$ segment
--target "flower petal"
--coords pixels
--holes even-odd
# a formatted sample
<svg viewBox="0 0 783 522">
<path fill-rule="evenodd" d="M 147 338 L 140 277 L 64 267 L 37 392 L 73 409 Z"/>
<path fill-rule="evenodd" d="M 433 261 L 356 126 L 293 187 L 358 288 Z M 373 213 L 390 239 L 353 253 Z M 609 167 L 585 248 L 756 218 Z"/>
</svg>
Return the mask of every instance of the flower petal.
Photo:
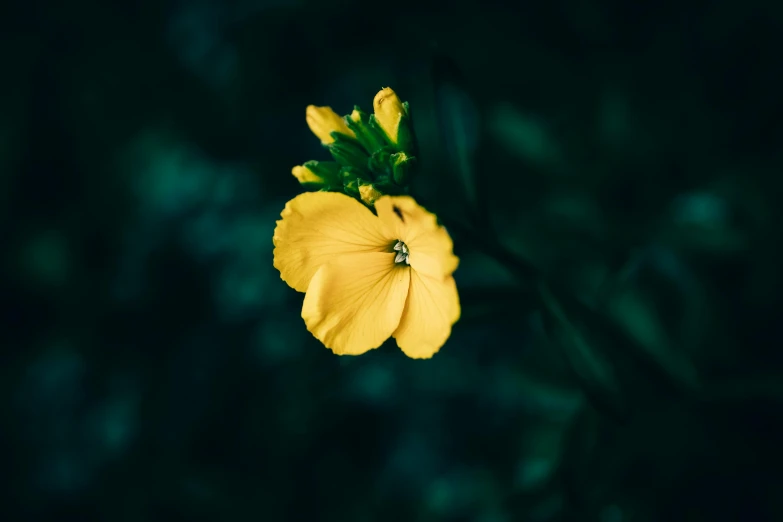
<svg viewBox="0 0 783 522">
<path fill-rule="evenodd" d="M 398 328 L 408 292 L 411 270 L 394 264 L 394 253 L 364 253 L 343 256 L 321 267 L 312 279 L 304 300 L 302 315 L 309 331 L 327 347 L 339 355 L 358 355 L 380 346 Z"/>
<path fill-rule="evenodd" d="M 450 276 L 443 280 L 435 279 L 412 270 L 410 287 L 404 312 L 398 328 L 393 335 L 402 351 L 411 358 L 429 358 L 440 349 L 450 335 L 452 325 L 460 318 L 460 303 L 454 278 Z"/>
<path fill-rule="evenodd" d="M 458 258 L 453 255 L 453 243 L 445 228 L 438 225 L 436 216 L 417 204 L 414 199 L 408 196 L 393 197 L 387 196 L 379 199 L 374 203 L 378 216 L 387 226 L 395 238 L 405 242 L 410 251 L 409 258 L 411 267 L 419 272 L 440 280 L 454 272 L 458 265 Z"/>
<path fill-rule="evenodd" d="M 323 192 L 302 193 L 288 202 L 274 232 L 274 265 L 280 272 L 282 279 L 297 291 L 305 292 L 313 276 L 320 267 L 341 255 L 364 252 L 388 252 L 392 240 L 381 221 L 366 207 L 351 197 L 339 193 Z"/>
<path fill-rule="evenodd" d="M 326 145 L 334 142 L 336 140 L 331 135 L 332 132 L 338 132 L 350 137 L 355 138 L 354 132 L 350 130 L 344 120 L 329 107 L 318 107 L 310 104 L 306 109 L 306 121 L 311 131 L 321 140 L 322 144 Z"/>
<path fill-rule="evenodd" d="M 377 93 L 373 102 L 375 117 L 378 123 L 389 138 L 392 143 L 397 144 L 400 124 L 404 111 L 402 103 L 396 93 L 391 88 L 387 87 Z"/>
</svg>

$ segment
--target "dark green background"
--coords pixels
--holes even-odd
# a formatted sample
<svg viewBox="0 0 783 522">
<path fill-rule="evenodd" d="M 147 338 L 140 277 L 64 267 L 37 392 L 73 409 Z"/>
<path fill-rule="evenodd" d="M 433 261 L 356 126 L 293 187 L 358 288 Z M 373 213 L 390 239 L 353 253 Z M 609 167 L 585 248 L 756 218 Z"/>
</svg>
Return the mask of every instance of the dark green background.
<svg viewBox="0 0 783 522">
<path fill-rule="evenodd" d="M 3 318 L 2 376 L 3 520 L 156 521 L 558 521 L 601 522 L 783 520 L 780 444 L 783 413 L 780 201 L 783 194 L 781 9 L 766 1 L 647 2 L 607 1 L 400 3 L 204 0 L 118 2 L 11 2 L 0 8 L 0 194 Z M 355 103 L 370 111 L 374 93 L 388 84 L 411 104 L 421 151 L 413 194 L 441 217 L 455 239 L 463 314 L 449 341 L 431 361 L 409 360 L 391 343 L 358 358 L 336 357 L 310 336 L 299 316 L 302 297 L 285 285 L 272 265 L 272 231 L 284 203 L 300 191 L 290 168 L 328 155 L 304 123 L 306 104 L 327 105 L 346 115 Z"/>
</svg>

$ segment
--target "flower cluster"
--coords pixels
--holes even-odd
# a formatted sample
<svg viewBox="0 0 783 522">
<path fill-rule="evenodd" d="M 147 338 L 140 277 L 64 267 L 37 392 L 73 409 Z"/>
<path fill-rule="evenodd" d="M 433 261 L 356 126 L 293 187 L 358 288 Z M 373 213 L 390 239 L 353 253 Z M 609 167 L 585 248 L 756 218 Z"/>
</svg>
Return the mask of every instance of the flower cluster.
<svg viewBox="0 0 783 522">
<path fill-rule="evenodd" d="M 402 103 L 391 88 L 380 90 L 374 101 L 374 114 L 368 116 L 357 107 L 350 115 L 340 118 L 331 108 L 309 106 L 306 113 L 308 126 L 333 155 L 334 162 L 311 161 L 293 169 L 293 173 L 304 187 L 317 191 L 302 193 L 287 203 L 274 232 L 274 264 L 287 284 L 305 295 L 302 316 L 309 331 L 327 347 L 339 355 L 357 355 L 378 347 L 392 336 L 405 354 L 413 358 L 429 358 L 444 344 L 460 314 L 459 299 L 453 274 L 458 264 L 450 237 L 435 216 L 417 204 L 407 193 L 410 170 L 415 161 L 415 142 L 410 125 L 408 103 Z"/>
<path fill-rule="evenodd" d="M 342 118 L 329 107 L 307 106 L 306 120 L 310 128 L 332 155 L 335 161 L 310 161 L 293 168 L 292 173 L 306 189 L 341 192 L 359 199 L 370 207 L 382 194 L 399 195 L 407 193 L 407 186 L 410 174 L 415 165 L 414 143 L 407 102 L 403 104 L 391 88 L 384 88 L 374 98 L 374 114 L 368 116 L 357 105 L 349 116 Z"/>
</svg>

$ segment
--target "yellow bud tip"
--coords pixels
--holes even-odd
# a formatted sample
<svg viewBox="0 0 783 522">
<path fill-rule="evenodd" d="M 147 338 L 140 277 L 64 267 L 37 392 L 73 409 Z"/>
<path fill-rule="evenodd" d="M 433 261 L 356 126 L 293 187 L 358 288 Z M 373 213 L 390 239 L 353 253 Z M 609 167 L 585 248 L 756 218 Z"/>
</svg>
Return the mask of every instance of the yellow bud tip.
<svg viewBox="0 0 783 522">
<path fill-rule="evenodd" d="M 350 116 L 350 119 L 354 122 L 358 123 L 361 121 L 361 117 L 360 113 L 356 110 L 353 110 Z"/>
<path fill-rule="evenodd" d="M 399 165 L 409 160 L 409 158 L 406 153 L 402 152 L 400 152 L 392 156 L 394 156 L 394 166 Z"/>
<path fill-rule="evenodd" d="M 354 138 L 355 134 L 348 127 L 343 119 L 329 107 L 317 107 L 313 105 L 309 105 L 306 110 L 306 120 L 310 129 L 321 141 L 325 145 L 332 143 L 335 141 L 330 132 L 338 132 Z"/>
<path fill-rule="evenodd" d="M 397 143 L 400 122 L 404 113 L 404 109 L 401 101 L 394 91 L 390 88 L 386 87 L 376 94 L 373 102 L 375 117 L 381 127 L 393 143 Z"/>
<path fill-rule="evenodd" d="M 306 167 L 302 166 L 296 166 L 292 168 L 292 173 L 300 183 L 323 183 L 324 179 L 313 172 L 313 171 Z"/>
<path fill-rule="evenodd" d="M 368 184 L 369 185 L 362 185 L 359 187 L 359 191 L 362 201 L 369 205 L 374 205 L 376 200 L 383 196 L 383 194 L 376 190 L 373 186 Z"/>
</svg>

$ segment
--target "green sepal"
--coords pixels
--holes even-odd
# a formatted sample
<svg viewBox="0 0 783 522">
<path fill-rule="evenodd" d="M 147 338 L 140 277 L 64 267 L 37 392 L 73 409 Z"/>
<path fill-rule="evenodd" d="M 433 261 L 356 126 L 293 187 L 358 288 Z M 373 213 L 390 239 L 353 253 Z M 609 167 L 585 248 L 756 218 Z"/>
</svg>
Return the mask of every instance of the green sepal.
<svg viewBox="0 0 783 522">
<path fill-rule="evenodd" d="M 366 170 L 369 159 L 367 152 L 363 148 L 357 141 L 335 132 L 331 134 L 336 140 L 327 146 L 333 158 L 342 166 L 350 166 Z"/>
<path fill-rule="evenodd" d="M 360 199 L 359 186 L 359 179 L 352 179 L 344 184 L 344 191 L 346 194 Z"/>
<path fill-rule="evenodd" d="M 402 103 L 404 111 L 403 121 L 401 123 L 401 128 L 404 123 L 405 134 L 404 136 L 400 135 L 400 143 L 404 143 L 402 149 L 410 155 L 408 156 L 415 156 L 418 152 L 417 142 L 408 101 Z"/>
<path fill-rule="evenodd" d="M 367 175 L 367 171 L 353 167 L 343 167 L 340 171 L 340 183 L 344 192 L 349 195 L 355 196 L 359 196 L 359 186 L 372 183 L 372 182 Z"/>
<path fill-rule="evenodd" d="M 404 187 L 408 185 L 412 173 L 416 165 L 416 158 L 403 152 L 390 155 L 390 162 L 392 166 L 393 179 L 396 184 Z"/>
<path fill-rule="evenodd" d="M 340 184 L 340 186 L 324 186 L 318 191 L 325 192 L 337 192 L 341 193 L 343 192 L 343 188 Z"/>
<path fill-rule="evenodd" d="M 335 160 L 342 166 L 348 166 L 364 170 L 368 170 L 368 164 L 369 158 L 358 145 L 352 146 L 351 144 L 337 143 L 330 145 L 330 152 Z"/>
<path fill-rule="evenodd" d="M 366 178 L 364 170 L 353 167 L 347 166 L 349 167 L 342 167 L 339 174 L 340 184 L 344 185 L 350 182 Z"/>
<path fill-rule="evenodd" d="M 408 115 L 406 110 L 401 119 L 398 130 L 398 139 L 397 146 L 398 150 L 405 152 L 411 155 L 415 154 L 415 142 L 410 118 Z M 403 104 L 405 108 L 407 102 Z"/>
<path fill-rule="evenodd" d="M 376 180 L 381 175 L 385 174 L 390 175 L 392 172 L 392 167 L 390 158 L 394 151 L 390 146 L 387 145 L 373 153 L 368 164 L 370 169 L 375 175 Z"/>
<path fill-rule="evenodd" d="M 400 195 L 407 194 L 407 190 L 403 187 L 399 186 L 390 179 L 389 178 L 377 181 L 373 184 L 373 187 L 384 195 L 396 196 Z"/>
<path fill-rule="evenodd" d="M 385 145 L 387 140 L 383 131 L 372 127 L 369 123 L 370 117 L 355 105 L 353 114 L 345 116 L 344 119 L 348 127 L 354 132 L 359 143 L 371 154 Z M 356 122 L 351 116 L 355 114 L 359 118 Z"/>
<path fill-rule="evenodd" d="M 376 133 L 382 137 L 381 147 L 389 147 L 396 151 L 396 144 L 392 142 L 378 122 L 374 114 L 370 114 L 368 118 L 368 127 L 372 129 Z"/>
<path fill-rule="evenodd" d="M 399 123 L 396 143 L 388 136 L 378 122 L 374 114 L 369 116 L 369 127 L 382 136 L 384 140 L 384 144 L 393 148 L 395 152 L 406 152 L 413 154 L 415 149 L 414 144 L 414 138 L 407 109 L 403 113 Z M 407 103 L 407 101 L 403 105 L 404 109 Z"/>
<path fill-rule="evenodd" d="M 340 165 L 335 162 L 327 161 L 319 161 L 311 160 L 299 166 L 312 172 L 317 177 L 322 179 L 300 182 L 300 186 L 307 191 L 331 190 L 334 186 L 341 190 L 342 184 L 342 180 L 340 174 Z"/>
</svg>

